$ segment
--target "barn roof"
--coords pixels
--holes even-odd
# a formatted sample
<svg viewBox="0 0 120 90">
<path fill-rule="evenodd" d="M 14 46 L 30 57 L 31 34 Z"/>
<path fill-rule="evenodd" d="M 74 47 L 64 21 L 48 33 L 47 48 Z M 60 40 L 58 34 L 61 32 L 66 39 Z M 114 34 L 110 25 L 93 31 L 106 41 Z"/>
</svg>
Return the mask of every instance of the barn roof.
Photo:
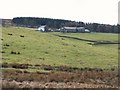
<svg viewBox="0 0 120 90">
<path fill-rule="evenodd" d="M 76 29 L 76 27 L 64 27 L 64 29 Z"/>
<path fill-rule="evenodd" d="M 77 27 L 77 29 L 86 29 L 83 27 Z"/>
<path fill-rule="evenodd" d="M 62 27 L 65 29 L 84 29 L 84 27 Z"/>
<path fill-rule="evenodd" d="M 43 25 L 38 28 L 43 28 L 47 26 L 45 25 Z"/>
</svg>

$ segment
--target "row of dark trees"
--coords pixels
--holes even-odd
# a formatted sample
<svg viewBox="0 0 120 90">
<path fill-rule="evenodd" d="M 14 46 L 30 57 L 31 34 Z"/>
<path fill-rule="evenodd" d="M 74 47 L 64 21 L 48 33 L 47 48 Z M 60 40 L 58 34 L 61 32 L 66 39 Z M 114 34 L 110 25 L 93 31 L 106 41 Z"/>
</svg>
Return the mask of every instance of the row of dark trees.
<svg viewBox="0 0 120 90">
<path fill-rule="evenodd" d="M 55 29 L 62 28 L 60 27 L 67 26 L 84 27 L 88 29 L 92 32 L 97 32 L 112 33 L 118 33 L 120 32 L 119 28 L 120 26 L 118 25 L 101 24 L 97 23 L 89 23 L 79 22 L 68 20 L 58 19 L 44 18 L 27 17 L 17 17 L 12 19 L 12 23 L 17 26 L 32 27 L 39 27 L 41 25 L 46 25 L 50 28 Z"/>
</svg>

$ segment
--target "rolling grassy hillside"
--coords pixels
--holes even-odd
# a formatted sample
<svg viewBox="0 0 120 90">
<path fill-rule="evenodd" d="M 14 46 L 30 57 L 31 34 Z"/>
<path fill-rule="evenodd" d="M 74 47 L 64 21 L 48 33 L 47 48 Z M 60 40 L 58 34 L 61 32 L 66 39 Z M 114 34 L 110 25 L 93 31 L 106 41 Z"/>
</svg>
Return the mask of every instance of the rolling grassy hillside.
<svg viewBox="0 0 120 90">
<path fill-rule="evenodd" d="M 3 57 L 3 62 L 12 63 L 28 64 L 27 63 L 34 65 L 38 64 L 42 64 L 56 66 L 67 65 L 65 66 L 77 67 L 82 68 L 80 67 L 103 68 L 112 68 L 117 66 L 118 60 L 118 46 L 117 44 L 97 45 L 92 46 L 88 44 L 84 41 L 80 41 L 72 39 L 55 36 L 54 34 L 65 35 L 70 36 L 87 39 L 94 40 L 100 40 L 117 41 L 118 37 L 118 35 L 117 34 L 95 33 L 60 33 L 54 32 L 56 33 L 50 32 L 45 33 L 43 32 L 39 32 L 32 29 L 27 28 L 7 27 L 3 27 L 2 33 L 3 41 L 2 53 Z M 13 52 L 20 53 L 18 54 L 10 54 Z"/>
</svg>

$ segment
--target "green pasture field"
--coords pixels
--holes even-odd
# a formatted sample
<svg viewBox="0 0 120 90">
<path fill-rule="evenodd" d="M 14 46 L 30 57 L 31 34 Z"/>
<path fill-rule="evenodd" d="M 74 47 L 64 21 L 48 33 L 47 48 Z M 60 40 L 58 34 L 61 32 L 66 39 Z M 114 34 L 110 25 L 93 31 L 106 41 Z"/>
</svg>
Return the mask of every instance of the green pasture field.
<svg viewBox="0 0 120 90">
<path fill-rule="evenodd" d="M 8 63 L 29 64 L 35 65 L 38 64 L 42 64 L 56 66 L 60 66 L 64 65 L 72 67 L 77 67 L 82 68 L 86 67 L 95 68 L 116 68 L 118 65 L 118 45 L 116 44 L 107 44 L 93 45 L 89 45 L 88 42 L 84 41 L 77 40 L 66 38 L 55 36 L 54 34 L 70 36 L 80 38 L 92 40 L 103 40 L 114 41 L 118 41 L 118 34 L 104 33 L 70 33 L 50 32 L 43 32 L 35 31 L 34 29 L 18 27 L 3 27 L 2 30 L 2 52 L 1 50 L 3 60 L 2 61 L 3 63 L 7 62 Z M 19 52 L 21 54 L 11 54 L 11 52 L 15 52 L 17 53 Z M 7 43 L 10 46 L 6 46 Z M 25 37 L 23 37 L 19 36 L 21 35 Z M 12 34 L 13 35 L 8 35 L 8 34 Z"/>
</svg>

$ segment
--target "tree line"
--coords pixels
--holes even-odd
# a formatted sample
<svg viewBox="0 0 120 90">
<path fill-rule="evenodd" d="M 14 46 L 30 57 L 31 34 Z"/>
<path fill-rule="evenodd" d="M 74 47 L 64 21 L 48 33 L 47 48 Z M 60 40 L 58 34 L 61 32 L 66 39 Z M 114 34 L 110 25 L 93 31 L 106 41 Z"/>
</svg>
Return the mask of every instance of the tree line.
<svg viewBox="0 0 120 90">
<path fill-rule="evenodd" d="M 107 24 L 91 23 L 86 23 L 79 21 L 79 22 L 68 20 L 59 19 L 45 18 L 28 17 L 27 17 L 16 17 L 12 19 L 12 23 L 16 26 L 32 27 L 39 27 L 41 25 L 47 25 L 48 28 L 54 29 L 58 29 L 65 26 L 80 27 L 84 27 L 88 29 L 92 32 L 96 32 L 111 33 L 119 33 L 120 31 L 120 25 L 111 25 Z"/>
</svg>

